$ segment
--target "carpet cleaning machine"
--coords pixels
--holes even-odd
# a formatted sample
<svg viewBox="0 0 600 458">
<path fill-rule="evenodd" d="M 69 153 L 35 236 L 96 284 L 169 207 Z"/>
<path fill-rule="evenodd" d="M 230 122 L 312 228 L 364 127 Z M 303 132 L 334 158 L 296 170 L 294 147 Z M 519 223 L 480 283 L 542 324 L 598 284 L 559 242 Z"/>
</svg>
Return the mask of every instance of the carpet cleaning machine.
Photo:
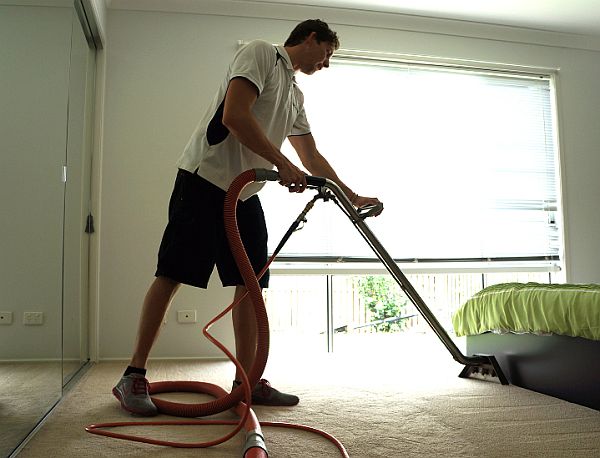
<svg viewBox="0 0 600 458">
<path fill-rule="evenodd" d="M 184 404 L 151 397 L 161 414 L 190 418 L 205 417 L 232 409 L 240 417 L 240 421 L 210 420 L 193 420 L 137 422 L 120 422 L 89 425 L 85 430 L 93 434 L 166 446 L 189 448 L 204 448 L 220 444 L 232 438 L 243 428 L 246 432 L 246 440 L 242 452 L 244 458 L 263 458 L 268 456 L 261 426 L 270 426 L 301 429 L 319 434 L 331 441 L 345 458 L 349 456 L 343 445 L 334 437 L 327 433 L 308 426 L 277 422 L 259 422 L 251 408 L 251 387 L 255 386 L 263 374 L 267 361 L 269 349 L 269 324 L 261 289 L 258 280 L 263 275 L 289 238 L 306 219 L 307 214 L 318 200 L 334 202 L 349 219 L 457 362 L 465 366 L 458 377 L 481 379 L 507 385 L 508 381 L 493 355 L 463 355 L 392 258 L 367 226 L 365 219 L 381 212 L 382 204 L 356 209 L 336 183 L 326 178 L 311 176 L 306 176 L 307 188 L 318 191 L 287 231 L 267 263 L 258 275 L 254 272 L 243 245 L 237 225 L 236 212 L 238 199 L 244 187 L 253 182 L 280 181 L 276 170 L 252 169 L 241 174 L 233 181 L 226 195 L 224 209 L 225 228 L 230 246 L 255 310 L 257 325 L 257 349 L 254 363 L 247 374 L 242 370 L 242 384 L 228 393 L 220 387 L 209 383 L 190 381 L 151 382 L 149 390 L 151 395 L 170 392 L 188 392 L 208 394 L 214 397 L 214 401 L 198 404 Z M 223 438 L 201 443 L 180 443 L 118 433 L 105 429 L 123 426 L 156 425 L 238 425 Z M 209 333 L 210 327 L 224 316 L 242 300 L 245 295 L 229 306 L 203 328 L 203 334 L 227 355 L 237 368 L 242 369 L 240 364 L 226 347 Z"/>
</svg>

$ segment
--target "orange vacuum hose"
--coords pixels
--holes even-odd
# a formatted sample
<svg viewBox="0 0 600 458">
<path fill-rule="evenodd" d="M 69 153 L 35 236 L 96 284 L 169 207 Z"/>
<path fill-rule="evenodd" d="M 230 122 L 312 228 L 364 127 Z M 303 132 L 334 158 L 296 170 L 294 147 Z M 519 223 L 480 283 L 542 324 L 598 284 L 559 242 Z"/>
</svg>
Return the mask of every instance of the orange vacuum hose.
<svg viewBox="0 0 600 458">
<path fill-rule="evenodd" d="M 219 386 L 209 383 L 189 381 L 170 381 L 150 383 L 149 394 L 172 392 L 189 392 L 209 394 L 215 397 L 214 401 L 198 404 L 183 404 L 152 397 L 153 402 L 161 413 L 182 417 L 204 417 L 232 409 L 240 416 L 240 421 L 212 420 L 195 420 L 128 422 L 117 422 L 88 425 L 85 429 L 92 434 L 165 446 L 185 448 L 202 448 L 214 446 L 229 440 L 243 428 L 247 431 L 247 444 L 243 458 L 264 458 L 268 456 L 262 440 L 261 426 L 270 426 L 300 429 L 316 433 L 331 441 L 345 458 L 349 457 L 343 445 L 334 437 L 325 432 L 308 426 L 277 422 L 259 422 L 251 407 L 251 387 L 255 386 L 261 377 L 267 362 L 269 349 L 269 329 L 268 318 L 261 289 L 258 281 L 267 270 L 275 255 L 271 257 L 258 275 L 254 272 L 242 242 L 237 224 L 236 212 L 238 199 L 244 187 L 257 179 L 255 170 L 248 170 L 237 177 L 231 185 L 226 195 L 224 207 L 225 228 L 232 252 L 244 282 L 247 292 L 210 321 L 203 329 L 203 334 L 228 356 L 242 375 L 242 384 L 229 393 Z M 238 360 L 226 347 L 209 333 L 210 327 L 224 316 L 243 299 L 249 294 L 255 311 L 257 326 L 257 346 L 256 357 L 250 370 L 247 375 Z M 108 431 L 104 429 L 122 426 L 139 426 L 141 425 L 237 425 L 231 432 L 220 438 L 209 442 L 191 443 L 184 443 L 160 440 Z M 257 434 L 259 438 L 258 443 L 252 440 Z"/>
<path fill-rule="evenodd" d="M 269 327 L 267 314 L 261 289 L 242 242 L 237 224 L 236 213 L 238 198 L 244 187 L 255 180 L 255 170 L 248 170 L 237 177 L 231 185 L 225 197 L 224 212 L 225 228 L 231 250 L 245 284 L 247 292 L 254 306 L 257 325 L 257 346 L 256 357 L 250 370 L 247 375 L 250 386 L 255 386 L 263 373 L 266 365 L 269 349 Z M 202 404 L 181 404 L 153 398 L 153 401 L 161 413 L 183 417 L 195 417 L 206 416 L 225 411 L 235 406 L 244 399 L 244 389 L 243 384 L 237 387 L 230 393 L 213 401 Z M 150 394 L 172 391 L 184 391 L 181 387 L 190 382 L 159 382 L 150 384 Z M 216 321 L 229 312 L 236 302 L 208 324 L 203 333 L 216 345 L 216 340 L 207 333 L 207 329 Z M 263 272 L 258 275 L 262 276 Z"/>
</svg>

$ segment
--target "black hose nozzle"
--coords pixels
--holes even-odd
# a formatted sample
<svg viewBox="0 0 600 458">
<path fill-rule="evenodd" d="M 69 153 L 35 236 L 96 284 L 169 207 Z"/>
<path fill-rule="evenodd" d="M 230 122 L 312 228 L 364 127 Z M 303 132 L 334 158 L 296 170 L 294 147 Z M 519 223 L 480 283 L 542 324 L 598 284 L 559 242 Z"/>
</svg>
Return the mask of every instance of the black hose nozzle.
<svg viewBox="0 0 600 458">
<path fill-rule="evenodd" d="M 255 170 L 254 168 L 255 174 L 255 181 L 259 182 L 270 181 L 279 181 L 280 178 L 278 172 L 275 170 L 270 170 L 266 169 L 256 168 Z"/>
</svg>

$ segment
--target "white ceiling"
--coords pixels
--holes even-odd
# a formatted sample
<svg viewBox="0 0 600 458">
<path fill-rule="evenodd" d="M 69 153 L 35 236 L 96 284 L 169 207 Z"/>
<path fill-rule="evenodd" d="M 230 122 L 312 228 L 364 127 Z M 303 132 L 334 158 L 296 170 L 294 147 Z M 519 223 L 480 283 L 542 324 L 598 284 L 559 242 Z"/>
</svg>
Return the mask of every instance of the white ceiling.
<svg viewBox="0 0 600 458">
<path fill-rule="evenodd" d="M 404 14 L 490 23 L 500 25 L 505 25 L 579 34 L 600 36 L 600 0 L 249 0 L 261 3 L 276 3 L 348 8 L 368 11 L 400 13 Z"/>
</svg>

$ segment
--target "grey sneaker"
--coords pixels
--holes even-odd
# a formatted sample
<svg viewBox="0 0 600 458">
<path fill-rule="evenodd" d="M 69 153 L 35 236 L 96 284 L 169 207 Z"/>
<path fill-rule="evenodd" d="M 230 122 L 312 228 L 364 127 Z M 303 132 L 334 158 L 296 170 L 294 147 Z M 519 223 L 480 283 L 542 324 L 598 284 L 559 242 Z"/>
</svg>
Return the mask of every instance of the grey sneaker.
<svg viewBox="0 0 600 458">
<path fill-rule="evenodd" d="M 252 404 L 255 405 L 278 406 L 293 406 L 299 404 L 299 398 L 295 395 L 283 393 L 277 390 L 271 386 L 270 382 L 261 378 L 252 391 Z M 240 383 L 235 380 L 233 388 L 237 387 Z"/>
<path fill-rule="evenodd" d="M 112 390 L 113 395 L 119 400 L 123 409 L 131 413 L 144 416 L 154 416 L 158 414 L 158 410 L 151 400 L 148 390 L 148 381 L 142 374 L 132 373 L 122 377 L 117 385 Z"/>
</svg>

